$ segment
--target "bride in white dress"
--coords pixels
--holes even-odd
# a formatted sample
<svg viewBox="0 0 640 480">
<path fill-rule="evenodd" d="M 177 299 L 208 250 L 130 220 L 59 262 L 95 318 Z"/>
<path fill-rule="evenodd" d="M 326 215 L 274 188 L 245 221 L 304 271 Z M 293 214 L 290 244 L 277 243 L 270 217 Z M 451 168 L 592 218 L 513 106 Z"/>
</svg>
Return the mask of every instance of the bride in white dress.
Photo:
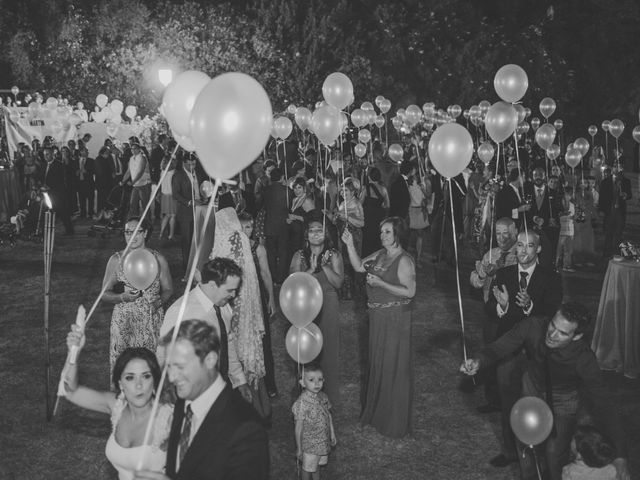
<svg viewBox="0 0 640 480">
<path fill-rule="evenodd" d="M 156 388 L 160 379 L 161 371 L 154 353 L 145 348 L 127 348 L 116 360 L 113 372 L 113 384 L 115 392 L 98 391 L 78 385 L 77 364 L 65 364 L 66 373 L 64 380 L 66 398 L 76 405 L 91 410 L 111 414 L 112 432 L 106 444 L 106 456 L 118 472 L 120 480 L 132 480 L 135 470 L 142 469 L 158 472 L 164 472 L 168 439 L 170 431 L 174 405 L 160 403 L 148 445 L 142 446 L 147 425 L 151 412 Z M 67 348 L 78 347 L 78 354 L 85 343 L 84 333 L 74 324 L 67 338 Z"/>
</svg>

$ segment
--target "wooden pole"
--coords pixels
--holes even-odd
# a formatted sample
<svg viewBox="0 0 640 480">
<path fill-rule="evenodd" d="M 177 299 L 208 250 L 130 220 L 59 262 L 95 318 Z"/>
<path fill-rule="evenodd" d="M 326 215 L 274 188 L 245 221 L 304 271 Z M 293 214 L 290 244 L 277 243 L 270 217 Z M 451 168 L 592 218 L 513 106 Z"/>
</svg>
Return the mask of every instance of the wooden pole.
<svg viewBox="0 0 640 480">
<path fill-rule="evenodd" d="M 45 397 L 46 415 L 47 421 L 51 421 L 52 412 L 50 406 L 50 398 L 49 391 L 51 371 L 49 340 L 49 317 L 51 264 L 55 233 L 55 212 L 45 211 L 44 238 L 44 311 L 43 315 L 44 325 L 44 341 L 45 355 L 44 359 L 45 373 Z"/>
</svg>

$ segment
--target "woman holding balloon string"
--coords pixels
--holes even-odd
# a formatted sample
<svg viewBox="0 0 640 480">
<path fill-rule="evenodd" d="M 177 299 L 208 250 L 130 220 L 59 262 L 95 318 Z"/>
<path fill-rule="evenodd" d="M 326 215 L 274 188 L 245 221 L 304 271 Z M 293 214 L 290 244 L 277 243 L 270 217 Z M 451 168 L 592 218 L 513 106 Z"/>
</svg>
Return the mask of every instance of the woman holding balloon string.
<svg viewBox="0 0 640 480">
<path fill-rule="evenodd" d="M 108 262 L 103 281 L 104 294 L 102 298 L 106 302 L 115 304 L 112 315 L 110 331 L 110 364 L 112 370 L 119 355 L 128 347 L 145 347 L 152 351 L 156 350 L 160 328 L 164 315 L 163 304 L 173 295 L 173 284 L 168 264 L 164 256 L 158 252 L 146 250 L 146 242 L 152 235 L 152 225 L 147 221 L 135 217 L 128 220 L 124 228 L 124 235 L 127 242 L 131 241 L 127 255 L 121 250 L 112 255 Z M 145 250 L 153 256 L 146 259 L 142 254 Z M 140 226 L 135 236 L 131 238 L 139 222 Z"/>
<path fill-rule="evenodd" d="M 313 199 L 306 193 L 307 185 L 305 177 L 296 177 L 293 181 L 292 187 L 294 194 L 290 201 L 289 213 L 286 222 L 288 224 L 289 236 L 288 249 L 289 247 L 289 254 L 288 258 L 292 258 L 294 253 L 303 247 L 304 243 L 304 232 L 305 228 L 304 224 L 306 214 L 314 209 L 315 205 Z"/>
<path fill-rule="evenodd" d="M 314 276 L 320 283 L 323 293 L 323 301 L 322 308 L 315 322 L 321 329 L 323 336 L 323 347 L 319 358 L 325 377 L 325 391 L 334 405 L 338 405 L 340 396 L 339 387 L 340 378 L 339 359 L 340 330 L 339 317 L 339 305 L 338 292 L 342 285 L 344 278 L 344 265 L 341 253 L 333 247 L 327 230 L 323 225 L 323 218 L 319 213 L 309 219 L 306 226 L 307 243 L 305 247 L 295 252 L 290 265 L 290 273 L 299 272 L 305 272 Z"/>
<path fill-rule="evenodd" d="M 415 264 L 412 258 L 400 245 L 405 232 L 405 222 L 399 217 L 389 217 L 380 224 L 380 237 L 383 248 L 362 260 L 354 244 L 353 236 L 348 229 L 341 236 L 347 248 L 351 264 L 356 272 L 366 272 L 369 323 L 368 368 L 365 389 L 366 393 L 361 418 L 362 423 L 370 424 L 384 435 L 395 438 L 402 437 L 410 432 L 413 388 L 413 373 L 411 351 L 412 300 L 416 293 Z"/>
</svg>

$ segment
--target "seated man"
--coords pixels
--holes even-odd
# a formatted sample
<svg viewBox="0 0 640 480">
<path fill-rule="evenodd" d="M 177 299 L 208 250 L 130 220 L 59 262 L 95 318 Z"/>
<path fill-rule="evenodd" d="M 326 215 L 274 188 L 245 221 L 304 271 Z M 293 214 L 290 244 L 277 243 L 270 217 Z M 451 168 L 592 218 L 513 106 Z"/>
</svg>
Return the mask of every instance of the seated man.
<svg viewBox="0 0 640 480">
<path fill-rule="evenodd" d="M 524 347 L 528 357 L 526 370 L 522 378 L 522 396 L 536 396 L 545 399 L 554 415 L 554 429 L 542 446 L 544 450 L 539 457 L 544 459 L 550 480 L 560 480 L 563 466 L 569 462 L 570 443 L 577 425 L 578 391 L 583 394 L 587 404 L 593 406 L 593 416 L 601 430 L 614 441 L 618 456 L 614 462 L 618 472 L 618 478 L 629 478 L 626 463 L 627 450 L 625 436 L 617 410 L 610 400 L 610 393 L 594 355 L 583 335 L 589 328 L 591 319 L 586 307 L 578 303 L 563 303 L 552 317 L 537 316 L 521 322 L 499 339 L 482 350 L 477 359 L 469 359 L 460 367 L 460 371 L 468 375 L 475 375 L 479 370 Z M 524 479 L 538 478 L 532 456 L 519 454 Z"/>
</svg>

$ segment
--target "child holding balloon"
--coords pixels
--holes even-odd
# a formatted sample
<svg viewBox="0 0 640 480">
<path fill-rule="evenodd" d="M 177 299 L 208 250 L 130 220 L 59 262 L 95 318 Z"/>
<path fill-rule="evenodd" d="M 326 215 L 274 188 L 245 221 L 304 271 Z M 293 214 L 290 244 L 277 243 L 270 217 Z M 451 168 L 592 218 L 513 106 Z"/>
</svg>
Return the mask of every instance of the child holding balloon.
<svg viewBox="0 0 640 480">
<path fill-rule="evenodd" d="M 337 443 L 330 410 L 331 406 L 328 396 L 321 391 L 324 383 L 323 373 L 319 364 L 310 363 L 302 367 L 301 376 L 299 381 L 303 391 L 299 398 L 294 402 L 292 409 L 295 422 L 295 436 L 297 451 L 297 459 L 302 462 L 302 480 L 320 480 L 319 466 L 328 464 L 328 455 L 332 447 Z"/>
</svg>

